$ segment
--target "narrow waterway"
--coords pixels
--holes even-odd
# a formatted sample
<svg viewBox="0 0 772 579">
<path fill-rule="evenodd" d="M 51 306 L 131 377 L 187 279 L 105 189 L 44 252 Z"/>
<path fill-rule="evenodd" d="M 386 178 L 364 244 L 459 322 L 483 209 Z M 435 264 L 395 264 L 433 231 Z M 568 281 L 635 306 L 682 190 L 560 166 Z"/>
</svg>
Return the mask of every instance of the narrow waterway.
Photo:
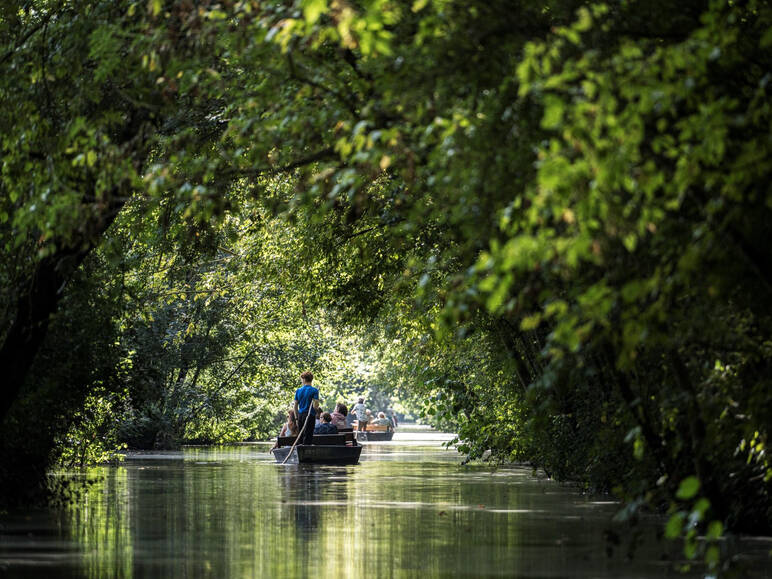
<svg viewBox="0 0 772 579">
<path fill-rule="evenodd" d="M 676 560 L 662 556 L 664 552 L 676 557 L 678 551 L 654 538 L 661 521 L 645 521 L 638 527 L 642 537 L 631 559 L 628 553 L 634 534 L 609 522 L 618 505 L 582 494 L 579 490 L 535 477 L 530 469 L 461 466 L 459 454 L 441 445 L 448 436 L 429 432 L 399 432 L 391 443 L 368 443 L 357 466 L 335 467 L 280 466 L 274 462 L 266 444 L 243 445 L 130 455 L 121 465 L 93 468 L 87 476 L 98 479 L 73 505 L 58 510 L 0 515 L 0 577 L 78 577 L 99 579 L 117 577 L 277 577 L 407 577 L 488 576 L 541 578 L 574 577 L 702 577 L 697 568 L 685 575 L 675 571 Z M 752 574 L 770 578 L 757 557 L 772 546 L 762 540 L 749 546 Z"/>
</svg>

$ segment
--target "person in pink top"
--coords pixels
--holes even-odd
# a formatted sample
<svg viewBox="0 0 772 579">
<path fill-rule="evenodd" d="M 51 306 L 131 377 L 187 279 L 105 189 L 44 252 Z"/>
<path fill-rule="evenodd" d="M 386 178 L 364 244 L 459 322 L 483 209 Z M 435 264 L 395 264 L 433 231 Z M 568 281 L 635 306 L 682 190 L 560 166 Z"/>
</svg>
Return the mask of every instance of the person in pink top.
<svg viewBox="0 0 772 579">
<path fill-rule="evenodd" d="M 348 413 L 348 410 L 345 404 L 341 403 L 337 403 L 334 412 L 331 413 L 332 420 L 332 424 L 339 428 L 346 428 L 346 417 Z"/>
</svg>

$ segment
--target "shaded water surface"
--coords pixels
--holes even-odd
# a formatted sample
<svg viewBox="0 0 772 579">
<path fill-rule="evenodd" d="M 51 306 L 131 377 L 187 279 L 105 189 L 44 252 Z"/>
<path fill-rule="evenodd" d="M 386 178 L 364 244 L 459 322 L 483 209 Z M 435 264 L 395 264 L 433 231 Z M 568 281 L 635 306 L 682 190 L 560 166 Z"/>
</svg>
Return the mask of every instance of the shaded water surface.
<svg viewBox="0 0 772 579">
<path fill-rule="evenodd" d="M 246 445 L 130 455 L 121 465 L 96 468 L 89 475 L 100 478 L 76 503 L 60 511 L 0 515 L 0 577 L 117 577 L 398 577 L 491 576 L 514 577 L 682 577 L 661 554 L 667 547 L 652 540 L 658 521 L 641 526 L 649 538 L 630 561 L 626 556 L 629 537 L 607 555 L 611 544 L 605 538 L 612 529 L 609 520 L 618 507 L 610 502 L 583 495 L 575 489 L 534 477 L 530 469 L 459 465 L 459 455 L 440 446 L 443 435 L 399 433 L 392 442 L 367 444 L 358 466 L 336 467 L 278 466 L 263 445 Z"/>
</svg>

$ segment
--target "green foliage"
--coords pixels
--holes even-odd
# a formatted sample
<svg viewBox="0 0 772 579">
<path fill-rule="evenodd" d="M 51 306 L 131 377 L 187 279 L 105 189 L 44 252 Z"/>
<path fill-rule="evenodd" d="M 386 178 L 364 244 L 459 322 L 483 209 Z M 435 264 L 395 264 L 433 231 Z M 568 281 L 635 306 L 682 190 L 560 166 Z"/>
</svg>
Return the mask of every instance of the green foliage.
<svg viewBox="0 0 772 579">
<path fill-rule="evenodd" d="M 698 496 L 700 481 L 694 475 L 682 480 L 675 497 L 681 501 L 680 505 L 673 503 L 669 509 L 670 515 L 665 528 L 665 536 L 669 539 L 676 539 L 683 540 L 683 548 L 684 554 L 689 561 L 695 560 L 698 556 L 702 558 L 709 571 L 714 572 L 718 570 L 721 559 L 720 541 L 724 538 L 724 524 L 718 520 L 709 520 L 705 517 L 710 513 L 711 504 L 708 499 Z"/>
<path fill-rule="evenodd" d="M 186 247 L 188 236 L 170 240 L 178 225 L 173 219 L 163 233 L 169 245 L 159 252 L 159 242 L 145 220 L 128 219 L 117 222 L 112 243 L 127 244 L 119 249 L 124 288 L 121 344 L 126 354 L 120 365 L 128 394 L 127 407 L 119 428 L 121 438 L 136 448 L 173 447 L 185 442 L 205 443 L 263 439 L 275 434 L 284 419 L 301 372 L 312 367 L 322 388 L 324 408 L 332 410 L 336 402 L 353 399 L 352 387 L 368 377 L 368 368 L 358 355 L 364 348 L 354 337 L 333 329 L 331 318 L 322 310 L 305 308 L 302 295 L 287 290 L 299 283 L 286 259 L 297 251 L 295 237 L 258 207 L 245 202 L 242 216 L 231 216 L 218 225 L 195 231 L 201 245 L 197 248 Z M 137 236 L 139 226 L 146 236 Z"/>
<path fill-rule="evenodd" d="M 61 467 L 67 469 L 122 459 L 122 454 L 117 454 L 127 446 L 119 441 L 117 425 L 121 412 L 118 396 L 98 391 L 91 392 L 82 407 L 73 414 L 71 425 L 63 438 L 56 443 L 60 452 L 58 458 Z"/>
<path fill-rule="evenodd" d="M 0 219 L 3 355 L 26 334 L 45 335 L 46 310 L 28 322 L 22 315 L 44 273 L 60 281 L 39 302 L 86 329 L 89 294 L 58 290 L 84 265 L 86 282 L 110 288 L 97 310 L 108 323 L 90 338 L 74 332 L 71 342 L 111 345 L 96 371 L 75 376 L 79 393 L 62 412 L 71 418 L 95 389 L 126 397 L 124 435 L 149 445 L 262 436 L 280 419 L 300 369 L 313 368 L 336 401 L 363 393 L 384 403 L 393 394 L 441 424 L 456 427 L 468 456 L 531 461 L 559 479 L 577 479 L 626 499 L 631 519 L 640 509 L 677 505 L 666 531 L 692 541 L 694 519 L 713 537 L 725 529 L 767 532 L 772 518 L 767 442 L 772 416 L 772 286 L 768 226 L 772 218 L 769 86 L 771 10 L 767 2 L 629 2 L 614 4 L 418 1 L 411 3 L 300 1 L 276 4 L 242 2 L 192 7 L 181 3 L 90 3 L 11 10 L 0 19 L 2 41 Z M 61 384 L 30 359 L 22 378 L 25 390 L 1 399 L 29 408 L 38 375 L 57 399 Z M 703 557 L 713 566 L 718 553 L 708 544 Z M 100 267 L 88 269 L 90 251 Z"/>
</svg>

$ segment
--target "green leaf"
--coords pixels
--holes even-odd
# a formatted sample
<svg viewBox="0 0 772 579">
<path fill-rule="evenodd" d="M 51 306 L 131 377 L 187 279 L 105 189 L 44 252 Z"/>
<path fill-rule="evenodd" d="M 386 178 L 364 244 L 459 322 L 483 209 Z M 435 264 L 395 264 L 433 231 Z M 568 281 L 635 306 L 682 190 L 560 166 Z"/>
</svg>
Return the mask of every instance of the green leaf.
<svg viewBox="0 0 772 579">
<path fill-rule="evenodd" d="M 700 481 L 694 476 L 689 476 L 680 483 L 679 488 L 676 494 L 676 497 L 683 500 L 688 500 L 694 497 L 700 489 Z"/>
<path fill-rule="evenodd" d="M 698 516 L 698 520 L 702 520 L 705 513 L 710 507 L 710 501 L 703 497 L 696 501 L 692 510 Z"/>
<path fill-rule="evenodd" d="M 692 514 L 696 519 L 697 521 L 701 521 L 710 507 L 710 501 L 704 497 L 700 497 L 694 505 L 692 509 Z"/>
<path fill-rule="evenodd" d="M 589 10 L 585 7 L 582 7 L 577 10 L 577 20 L 574 25 L 574 28 L 579 31 L 582 32 L 586 31 L 590 29 L 592 25 L 592 18 Z"/>
<path fill-rule="evenodd" d="M 720 559 L 720 551 L 717 545 L 712 545 L 706 550 L 705 557 L 705 561 L 709 568 L 714 568 L 719 563 Z"/>
<path fill-rule="evenodd" d="M 633 455 L 636 460 L 642 460 L 644 455 L 644 446 L 643 439 L 639 437 L 635 439 L 633 446 Z"/>
<path fill-rule="evenodd" d="M 669 539 L 674 539 L 680 536 L 682 528 L 684 518 L 684 514 L 681 512 L 679 512 L 672 514 L 668 521 L 665 528 L 665 536 Z"/>
<path fill-rule="evenodd" d="M 534 329 L 538 327 L 541 321 L 541 315 L 537 313 L 532 315 L 527 316 L 522 320 L 520 325 L 521 329 L 526 331 Z"/>
<path fill-rule="evenodd" d="M 697 543 L 693 541 L 687 541 L 684 546 L 684 555 L 689 559 L 694 559 L 697 554 Z"/>
<path fill-rule="evenodd" d="M 565 105 L 562 99 L 554 95 L 547 95 L 545 98 L 545 106 L 544 113 L 541 124 L 543 128 L 550 129 L 558 128 L 562 123 L 565 109 Z"/>
<path fill-rule="evenodd" d="M 706 539 L 711 540 L 716 540 L 720 538 L 723 534 L 724 528 L 722 522 L 715 520 L 710 523 L 708 527 L 706 535 Z"/>
</svg>

